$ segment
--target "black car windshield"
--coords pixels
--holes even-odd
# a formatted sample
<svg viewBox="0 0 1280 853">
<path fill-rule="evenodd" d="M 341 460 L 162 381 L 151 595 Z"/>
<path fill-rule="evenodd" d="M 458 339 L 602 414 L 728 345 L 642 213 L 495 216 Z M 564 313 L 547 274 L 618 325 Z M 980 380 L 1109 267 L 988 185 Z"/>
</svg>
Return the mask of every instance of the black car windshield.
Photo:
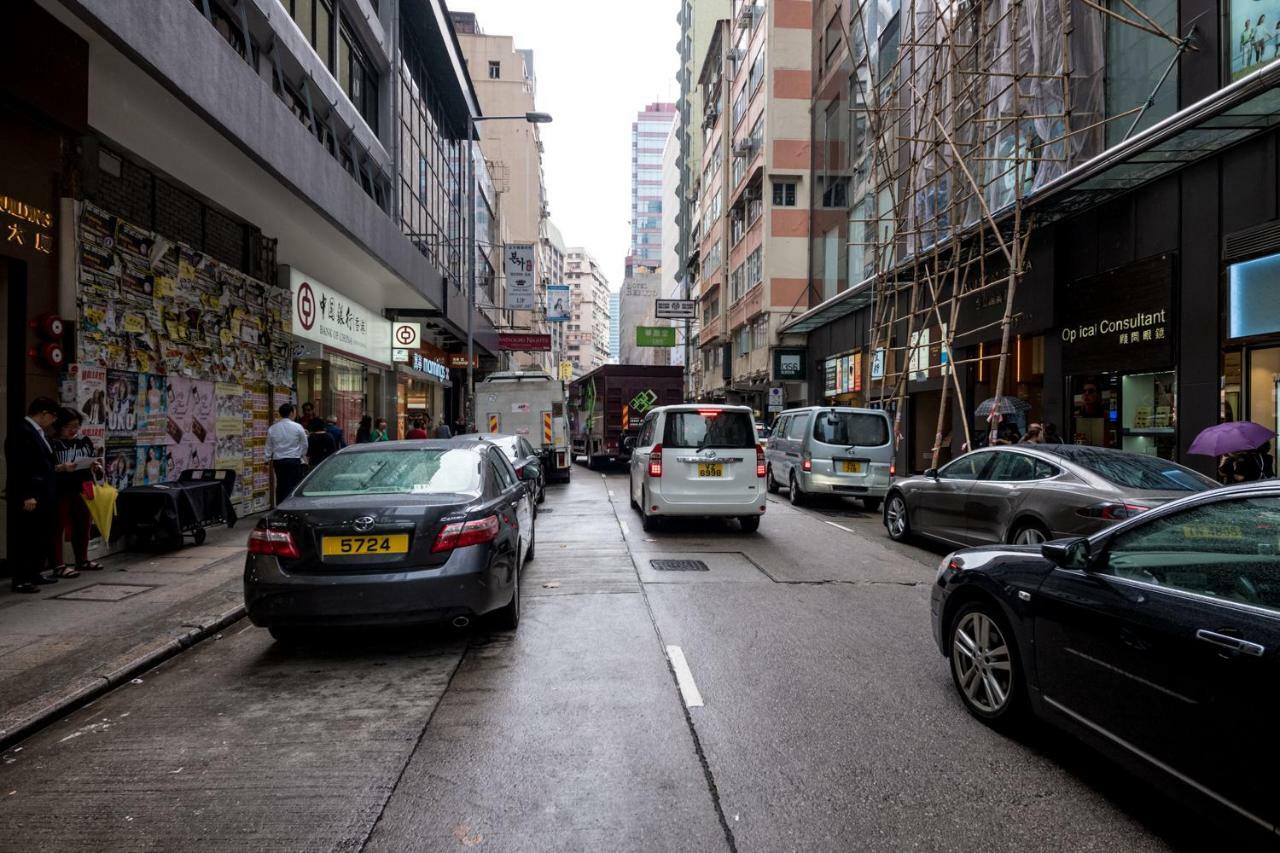
<svg viewBox="0 0 1280 853">
<path fill-rule="evenodd" d="M 366 494 L 441 494 L 452 493 L 479 494 L 482 490 L 478 453 L 469 449 L 414 449 L 339 453 L 327 459 L 307 478 L 299 492 L 304 497 L 340 496 Z"/>
<path fill-rule="evenodd" d="M 1162 458 L 1140 454 L 1119 452 L 1079 445 L 1037 445 L 1038 450 L 1053 452 L 1122 488 L 1144 490 L 1197 492 L 1216 487 L 1216 482 L 1198 473 Z"/>
<path fill-rule="evenodd" d="M 880 415 L 855 412 L 843 412 L 832 410 L 819 412 L 814 420 L 813 437 L 816 441 L 827 444 L 853 446 L 876 447 L 889 443 L 889 431 L 886 418 Z"/>
<path fill-rule="evenodd" d="M 670 447 L 687 448 L 750 448 L 756 446 L 756 438 L 751 419 L 747 412 L 710 409 L 695 411 L 677 411 L 668 413 L 662 443 Z"/>
</svg>

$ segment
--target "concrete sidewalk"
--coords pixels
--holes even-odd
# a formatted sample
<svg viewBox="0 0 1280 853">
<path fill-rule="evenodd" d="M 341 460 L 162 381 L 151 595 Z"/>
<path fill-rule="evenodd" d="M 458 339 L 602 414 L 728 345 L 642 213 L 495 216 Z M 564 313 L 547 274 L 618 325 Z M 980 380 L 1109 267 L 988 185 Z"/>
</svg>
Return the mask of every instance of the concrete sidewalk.
<svg viewBox="0 0 1280 853">
<path fill-rule="evenodd" d="M 138 672 L 214 633 L 243 616 L 242 571 L 247 538 L 258 517 L 242 518 L 234 528 L 209 528 L 206 543 L 163 552 L 127 552 L 100 559 L 105 569 L 46 586 L 36 596 L 10 593 L 7 578 L 0 587 L 0 749 L 52 718 L 131 677 Z"/>
</svg>

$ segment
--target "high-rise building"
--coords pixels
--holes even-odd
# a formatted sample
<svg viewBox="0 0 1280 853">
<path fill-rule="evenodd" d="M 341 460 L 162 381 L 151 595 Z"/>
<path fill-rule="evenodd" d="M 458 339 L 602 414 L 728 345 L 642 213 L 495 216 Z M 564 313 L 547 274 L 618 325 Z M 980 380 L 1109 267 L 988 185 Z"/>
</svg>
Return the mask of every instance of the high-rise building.
<svg viewBox="0 0 1280 853">
<path fill-rule="evenodd" d="M 509 242 L 539 245 L 543 236 L 543 220 L 549 215 L 542 166 L 542 146 L 537 125 L 522 121 L 482 121 L 476 124 L 483 153 L 490 166 L 493 182 L 499 196 L 506 238 Z M 453 12 L 451 17 L 483 116 L 516 116 L 536 111 L 536 81 L 531 50 L 516 48 L 513 36 L 484 34 L 474 13 Z M 535 311 L 514 311 L 511 322 L 515 330 L 548 333 L 545 317 L 545 276 L 542 270 L 534 269 L 538 292 Z M 551 353 L 516 353 L 516 366 L 553 369 Z M 496 271 L 505 285 L 503 269 Z M 432 168 L 429 157 L 425 168 Z"/>
<path fill-rule="evenodd" d="M 700 122 L 706 137 L 695 231 L 701 240 L 696 291 L 701 313 L 696 396 L 740 402 L 763 412 L 769 387 L 782 386 L 786 400 L 804 399 L 805 385 L 774 375 L 770 357 L 782 322 L 808 307 L 808 256 L 811 131 L 809 113 L 812 20 L 782 4 L 760 4 L 734 0 L 731 17 L 717 23 L 699 73 L 704 109 Z"/>
<path fill-rule="evenodd" d="M 661 248 L 659 297 L 675 299 L 684 298 L 686 274 L 679 255 L 679 192 L 681 171 L 680 156 L 683 125 L 677 114 L 663 151 L 662 168 L 662 180 L 663 208 L 661 216 Z M 678 330 L 676 346 L 664 354 L 666 358 L 657 360 L 660 364 L 681 365 L 685 364 L 685 322 L 655 318 L 654 325 L 675 326 Z"/>
<path fill-rule="evenodd" d="M 626 273 L 629 278 L 635 267 L 657 268 L 661 260 L 662 168 L 662 155 L 676 112 L 675 104 L 654 102 L 638 114 L 632 126 L 632 147 L 631 243 L 626 265 Z"/>
<path fill-rule="evenodd" d="M 573 374 L 575 378 L 609 362 L 610 353 L 610 292 L 607 281 L 599 264 L 591 254 L 581 247 L 572 247 L 567 250 L 565 265 L 565 280 L 571 289 L 572 315 L 565 333 L 565 359 L 573 364 Z"/>
<path fill-rule="evenodd" d="M 609 296 L 610 326 L 609 339 L 610 363 L 620 363 L 620 327 L 621 323 L 620 292 L 612 291 Z"/>
</svg>

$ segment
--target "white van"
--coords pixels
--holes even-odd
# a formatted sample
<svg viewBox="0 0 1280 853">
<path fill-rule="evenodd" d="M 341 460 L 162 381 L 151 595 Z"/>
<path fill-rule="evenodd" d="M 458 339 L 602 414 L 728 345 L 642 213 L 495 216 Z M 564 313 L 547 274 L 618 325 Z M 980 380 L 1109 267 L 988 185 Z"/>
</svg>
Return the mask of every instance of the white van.
<svg viewBox="0 0 1280 853">
<path fill-rule="evenodd" d="M 475 392 L 476 428 L 480 433 L 498 433 L 521 436 L 529 442 L 537 452 L 549 482 L 569 482 L 572 460 L 569 445 L 569 432 L 563 383 L 542 371 L 502 371 L 491 374 L 477 384 Z"/>
<path fill-rule="evenodd" d="M 893 462 L 892 425 L 888 414 L 880 410 L 836 406 L 820 407 L 815 406 L 783 411 L 776 420 L 765 450 L 767 489 L 772 493 L 787 487 L 792 504 L 800 504 L 808 494 L 834 494 L 860 498 L 865 508 L 871 512 L 878 509 L 889 488 Z"/>
</svg>

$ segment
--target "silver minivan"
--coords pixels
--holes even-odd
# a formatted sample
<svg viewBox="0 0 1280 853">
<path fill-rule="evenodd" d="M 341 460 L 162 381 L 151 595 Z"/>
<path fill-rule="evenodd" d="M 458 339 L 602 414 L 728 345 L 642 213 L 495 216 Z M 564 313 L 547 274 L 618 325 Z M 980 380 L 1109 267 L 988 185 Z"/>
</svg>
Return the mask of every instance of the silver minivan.
<svg viewBox="0 0 1280 853">
<path fill-rule="evenodd" d="M 833 494 L 860 498 L 865 508 L 871 512 L 878 509 L 889 488 L 893 458 L 890 417 L 884 411 L 847 407 L 815 406 L 784 411 L 776 420 L 766 446 L 766 483 L 769 493 L 787 487 L 792 504 L 801 504 L 809 494 Z"/>
</svg>

